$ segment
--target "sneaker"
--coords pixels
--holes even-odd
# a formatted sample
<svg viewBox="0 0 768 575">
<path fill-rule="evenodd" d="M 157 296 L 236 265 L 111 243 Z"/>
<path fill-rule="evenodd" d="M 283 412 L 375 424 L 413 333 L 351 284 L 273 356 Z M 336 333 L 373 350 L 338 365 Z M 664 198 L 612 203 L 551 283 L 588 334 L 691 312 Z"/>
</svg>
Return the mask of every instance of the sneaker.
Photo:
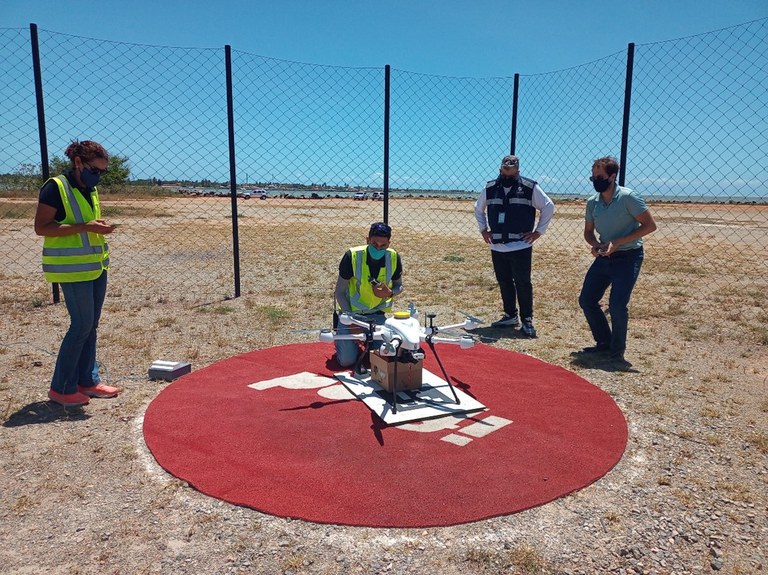
<svg viewBox="0 0 768 575">
<path fill-rule="evenodd" d="M 572 356 L 580 357 L 581 356 L 594 356 L 598 354 L 603 354 L 609 352 L 609 344 L 596 344 L 598 345 L 583 348 L 582 350 L 576 351 L 571 353 Z"/>
<path fill-rule="evenodd" d="M 89 397 L 83 394 L 78 392 L 67 394 L 62 394 L 50 389 L 48 393 L 49 400 L 65 407 L 76 407 L 86 405 L 89 403 Z"/>
<path fill-rule="evenodd" d="M 521 330 L 527 337 L 532 338 L 536 338 L 537 336 L 536 330 L 532 322 L 532 318 L 525 318 L 522 323 Z"/>
<path fill-rule="evenodd" d="M 87 387 L 78 386 L 78 391 L 84 396 L 96 398 L 111 398 L 116 397 L 119 393 L 123 391 L 122 388 L 107 385 L 100 383 L 93 386 Z"/>
<path fill-rule="evenodd" d="M 620 352 L 613 352 L 604 360 L 604 364 L 611 369 L 617 371 L 629 371 L 632 367 L 632 363 L 628 361 L 624 358 L 624 354 Z"/>
<path fill-rule="evenodd" d="M 502 327 L 511 327 L 516 328 L 520 325 L 520 321 L 518 315 L 512 316 L 505 314 L 500 319 L 492 323 L 491 327 L 501 328 Z"/>
</svg>

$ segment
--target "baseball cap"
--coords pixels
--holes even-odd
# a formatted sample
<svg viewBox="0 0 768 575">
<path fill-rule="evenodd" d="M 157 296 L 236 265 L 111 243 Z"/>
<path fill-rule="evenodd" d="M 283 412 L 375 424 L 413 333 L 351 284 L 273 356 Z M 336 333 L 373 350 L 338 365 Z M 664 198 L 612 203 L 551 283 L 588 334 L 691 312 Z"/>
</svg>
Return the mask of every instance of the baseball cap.
<svg viewBox="0 0 768 575">
<path fill-rule="evenodd" d="M 519 167 L 519 159 L 514 155 L 507 155 L 502 159 L 501 166 L 504 167 Z"/>
<path fill-rule="evenodd" d="M 390 226 L 385 223 L 381 222 L 376 222 L 371 225 L 368 236 L 377 236 L 390 238 L 392 231 Z"/>
</svg>

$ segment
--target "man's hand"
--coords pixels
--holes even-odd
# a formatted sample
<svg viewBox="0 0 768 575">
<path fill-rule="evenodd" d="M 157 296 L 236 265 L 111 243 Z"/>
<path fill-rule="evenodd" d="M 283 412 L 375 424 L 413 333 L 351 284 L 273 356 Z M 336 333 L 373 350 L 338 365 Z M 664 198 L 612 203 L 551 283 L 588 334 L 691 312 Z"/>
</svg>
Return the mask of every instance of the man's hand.
<svg viewBox="0 0 768 575">
<path fill-rule="evenodd" d="M 524 241 L 530 244 L 533 244 L 536 240 L 540 238 L 542 234 L 536 231 L 532 231 L 532 232 L 525 233 L 522 238 L 523 240 Z"/>
<path fill-rule="evenodd" d="M 591 251 L 593 257 L 605 257 L 610 255 L 616 251 L 616 246 L 610 242 L 605 243 L 601 243 L 595 246 L 592 246 Z"/>
<path fill-rule="evenodd" d="M 393 290 L 392 290 L 384 284 L 381 283 L 373 287 L 373 292 L 376 297 L 383 299 L 387 299 L 393 296 L 394 294 Z"/>
<path fill-rule="evenodd" d="M 491 242 L 491 236 L 489 231 L 484 229 L 481 233 L 481 234 L 485 242 L 485 243 L 490 244 Z"/>
</svg>

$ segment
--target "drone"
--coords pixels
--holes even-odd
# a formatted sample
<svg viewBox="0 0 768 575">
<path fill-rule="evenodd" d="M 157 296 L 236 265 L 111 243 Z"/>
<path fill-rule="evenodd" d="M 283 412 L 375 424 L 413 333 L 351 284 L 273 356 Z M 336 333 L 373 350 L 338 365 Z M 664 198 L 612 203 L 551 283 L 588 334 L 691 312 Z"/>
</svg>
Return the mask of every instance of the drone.
<svg viewBox="0 0 768 575">
<path fill-rule="evenodd" d="M 436 343 L 457 345 L 462 349 L 472 348 L 476 342 L 475 338 L 469 335 L 454 336 L 449 333 L 447 337 L 438 334 L 455 329 L 473 330 L 484 322 L 476 317 L 463 313 L 465 320 L 461 323 L 443 326 L 434 325 L 435 314 L 426 314 L 424 327 L 419 324 L 419 314 L 412 302 L 408 311 L 397 311 L 381 325 L 371 321 L 365 321 L 350 313 L 341 313 L 338 317 L 339 323 L 346 326 L 356 326 L 362 329 L 360 333 L 339 334 L 329 329 L 321 330 L 319 336 L 320 341 L 331 343 L 338 340 L 357 340 L 365 344 L 358 356 L 353 369 L 355 375 L 363 376 L 368 373 L 362 364 L 368 351 L 376 351 L 381 357 L 395 357 L 394 367 L 395 371 L 392 398 L 393 413 L 397 413 L 397 363 L 416 363 L 426 356 L 420 344 L 426 343 L 434 355 L 457 404 L 461 403 L 435 348 Z"/>
</svg>

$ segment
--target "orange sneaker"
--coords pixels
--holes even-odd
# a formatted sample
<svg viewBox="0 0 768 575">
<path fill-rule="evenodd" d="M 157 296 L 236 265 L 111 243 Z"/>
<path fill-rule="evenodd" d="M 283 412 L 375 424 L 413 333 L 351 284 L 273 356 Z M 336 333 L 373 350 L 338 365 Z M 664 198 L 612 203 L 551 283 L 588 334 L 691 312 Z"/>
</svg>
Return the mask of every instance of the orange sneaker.
<svg viewBox="0 0 768 575">
<path fill-rule="evenodd" d="M 76 407 L 85 405 L 89 403 L 89 397 L 83 394 L 78 392 L 67 394 L 63 394 L 56 392 L 53 390 L 48 390 L 48 396 L 50 400 L 65 407 Z"/>
<path fill-rule="evenodd" d="M 114 398 L 124 389 L 99 383 L 93 386 L 87 387 L 78 386 L 78 391 L 85 396 L 96 398 Z"/>
</svg>

